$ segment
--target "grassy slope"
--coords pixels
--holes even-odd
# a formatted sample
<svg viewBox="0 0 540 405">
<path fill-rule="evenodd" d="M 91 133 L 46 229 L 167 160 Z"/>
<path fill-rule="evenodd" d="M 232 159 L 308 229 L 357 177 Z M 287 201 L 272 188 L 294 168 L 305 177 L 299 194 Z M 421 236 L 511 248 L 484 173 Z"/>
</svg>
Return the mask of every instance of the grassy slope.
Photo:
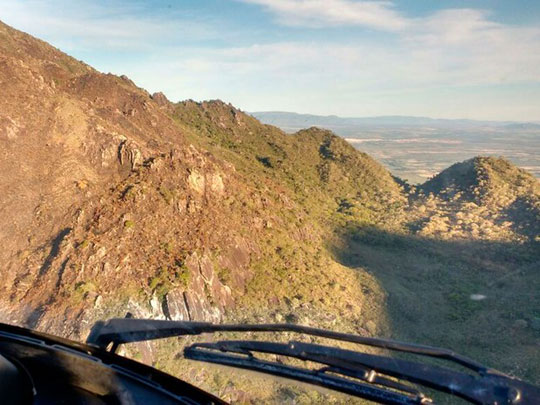
<svg viewBox="0 0 540 405">
<path fill-rule="evenodd" d="M 354 233 L 344 248 L 336 251 L 346 265 L 363 267 L 376 277 L 388 294 L 388 315 L 393 337 L 400 339 L 425 343 L 451 348 L 496 368 L 532 381 L 540 382 L 540 369 L 535 354 L 537 350 L 538 332 L 530 327 L 522 327 L 518 320 L 531 321 L 539 316 L 540 303 L 537 292 L 540 286 L 538 280 L 538 266 L 540 259 L 537 247 L 500 242 L 478 241 L 452 241 L 375 231 Z M 484 295 L 484 299 L 477 301 L 470 298 L 474 295 Z"/>
<path fill-rule="evenodd" d="M 538 326 L 540 302 L 538 270 L 540 266 L 540 251 L 538 241 L 540 218 L 538 181 L 529 174 L 501 158 L 486 158 L 480 157 L 454 165 L 420 187 L 419 191 L 411 196 L 406 218 L 407 232 L 389 232 L 378 229 L 359 228 L 345 233 L 342 245 L 336 248 L 336 254 L 345 265 L 360 266 L 376 277 L 388 293 L 388 314 L 392 332 L 396 338 L 449 347 L 501 370 L 538 383 L 540 379 L 540 368 L 536 354 L 539 335 Z M 476 295 L 485 296 L 480 300 L 470 299 Z"/>
<path fill-rule="evenodd" d="M 467 238 L 524 243 L 533 241 L 540 236 L 540 183 L 529 173 L 516 167 L 503 158 L 485 157 L 479 157 L 455 164 L 421 186 L 412 202 L 409 212 L 412 220 L 409 224 L 411 228 L 427 236 L 435 236 L 443 238 Z"/>
<path fill-rule="evenodd" d="M 291 136 L 274 127 L 263 125 L 253 118 L 219 101 L 199 104 L 189 101 L 175 105 L 174 118 L 183 126 L 188 139 L 232 163 L 247 184 L 255 184 L 280 211 L 275 213 L 280 219 L 281 224 L 269 224 L 265 233 L 261 258 L 255 266 L 256 276 L 252 282 L 250 295 L 245 297 L 248 308 L 253 300 L 270 299 L 272 293 L 281 298 L 300 297 L 304 300 L 330 303 L 328 288 L 344 276 L 350 282 L 347 270 L 337 278 L 334 270 L 338 266 L 324 248 L 325 241 L 329 240 L 334 229 L 348 222 L 352 216 L 356 222 L 392 224 L 394 217 L 388 210 L 388 205 L 398 210 L 404 205 L 401 190 L 386 170 L 367 155 L 359 153 L 345 142 L 328 131 L 316 129 L 305 130 Z M 297 234 L 289 234 L 289 224 L 297 224 Z"/>
<path fill-rule="evenodd" d="M 387 172 L 366 155 L 357 152 L 329 132 L 314 128 L 289 136 L 270 126 L 261 127 L 258 123 L 228 106 L 215 102 L 200 104 L 185 102 L 176 106 L 175 115 L 181 124 L 206 137 L 195 139 L 215 148 L 215 152 L 236 163 L 237 168 L 255 181 L 262 177 L 288 188 L 291 196 L 322 231 L 321 235 L 339 263 L 374 276 L 389 295 L 387 303 L 389 325 L 379 329 L 379 334 L 388 334 L 395 338 L 453 348 L 489 365 L 530 380 L 539 381 L 540 370 L 534 356 L 538 332 L 529 327 L 522 328 L 517 319 L 530 323 L 539 316 L 537 268 L 539 257 L 533 235 L 538 222 L 534 209 L 538 183 L 531 176 L 500 159 L 480 158 L 457 165 L 424 185 L 416 195 L 410 195 L 410 207 L 404 207 L 403 193 Z M 525 201 L 528 208 L 509 218 L 508 214 L 519 201 Z M 486 295 L 486 300 L 471 301 L 472 294 Z M 260 287 L 273 284 L 267 278 L 260 278 Z M 263 264 L 266 269 L 273 268 L 272 260 Z M 277 283 L 282 288 L 287 288 L 285 283 Z M 439 229 L 441 221 L 446 227 Z"/>
</svg>

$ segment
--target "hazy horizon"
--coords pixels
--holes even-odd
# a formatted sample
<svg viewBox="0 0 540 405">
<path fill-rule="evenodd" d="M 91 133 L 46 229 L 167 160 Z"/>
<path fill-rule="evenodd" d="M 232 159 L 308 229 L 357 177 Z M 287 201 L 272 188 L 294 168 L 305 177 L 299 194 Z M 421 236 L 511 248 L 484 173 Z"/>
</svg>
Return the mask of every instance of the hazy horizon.
<svg viewBox="0 0 540 405">
<path fill-rule="evenodd" d="M 291 114 L 303 116 L 312 116 L 324 118 L 353 119 L 366 119 L 389 118 L 414 118 L 419 119 L 440 120 L 463 121 L 494 122 L 492 123 L 521 123 L 540 124 L 540 121 L 532 120 L 500 120 L 492 119 L 488 120 L 465 118 L 445 118 L 436 116 L 408 115 L 393 114 L 389 115 L 356 116 L 345 116 L 337 114 L 316 114 L 309 112 L 288 111 L 278 110 L 266 110 L 264 111 L 244 111 L 249 114 L 268 114 L 272 113 L 287 114 Z"/>
</svg>

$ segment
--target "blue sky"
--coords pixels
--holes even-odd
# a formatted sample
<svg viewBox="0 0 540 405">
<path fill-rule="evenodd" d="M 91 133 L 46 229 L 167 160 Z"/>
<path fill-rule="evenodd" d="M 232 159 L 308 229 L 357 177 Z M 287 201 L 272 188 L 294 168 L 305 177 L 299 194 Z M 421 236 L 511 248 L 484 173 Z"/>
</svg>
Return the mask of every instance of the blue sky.
<svg viewBox="0 0 540 405">
<path fill-rule="evenodd" d="M 191 98 L 197 100 L 219 98 L 247 111 L 275 110 L 341 116 L 409 115 L 451 118 L 540 121 L 540 0 L 472 0 L 464 1 L 409 0 L 405 1 L 375 0 L 184 0 L 152 1 L 132 0 L 84 1 L 0 0 L 0 19 L 6 23 L 45 40 L 102 71 L 125 74 L 150 92 L 162 91 L 173 101 Z"/>
</svg>

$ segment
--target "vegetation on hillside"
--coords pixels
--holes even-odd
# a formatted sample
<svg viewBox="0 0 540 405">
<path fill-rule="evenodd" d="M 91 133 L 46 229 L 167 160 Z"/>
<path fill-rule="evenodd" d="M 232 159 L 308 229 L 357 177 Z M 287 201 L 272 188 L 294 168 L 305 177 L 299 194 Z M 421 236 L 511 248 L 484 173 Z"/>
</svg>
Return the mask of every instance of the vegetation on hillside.
<svg viewBox="0 0 540 405">
<path fill-rule="evenodd" d="M 439 174 L 418 188 L 415 195 L 411 196 L 412 203 L 408 211 L 413 220 L 409 221 L 410 229 L 423 235 L 448 239 L 455 238 L 468 238 L 498 241 L 511 241 L 525 243 L 537 240 L 540 234 L 540 183 L 529 173 L 516 167 L 503 158 L 487 157 L 478 157 L 467 161 L 457 163 Z"/>
<path fill-rule="evenodd" d="M 220 102 L 198 103 L 188 102 L 176 105 L 175 116 L 180 122 L 187 110 L 207 117 L 205 137 L 197 140 L 219 146 L 215 153 L 227 156 L 233 152 L 239 170 L 251 179 L 264 178 L 288 187 L 292 200 L 301 205 L 311 220 L 315 219 L 331 258 L 343 265 L 375 278 L 389 295 L 385 306 L 390 317 L 388 326 L 378 329 L 378 334 L 387 333 L 394 338 L 450 347 L 519 376 L 538 381 L 540 370 L 531 356 L 538 334 L 539 304 L 534 292 L 538 287 L 537 267 L 540 259 L 538 252 L 539 198 L 538 180 L 502 158 L 482 157 L 456 164 L 420 187 L 406 190 L 377 163 L 328 131 L 312 128 L 287 136 L 272 127 L 257 125 L 252 118 Z M 316 265 L 308 256 L 301 259 L 307 266 L 297 274 L 311 274 L 309 269 Z M 275 261 L 268 259 L 261 267 L 280 271 Z M 285 289 L 294 284 L 278 278 L 275 285 Z M 261 285 L 273 285 L 271 278 L 265 278 Z M 302 247 L 297 242 L 291 251 Z M 501 359 L 500 352 L 509 353 Z M 270 250 L 268 258 L 276 256 Z"/>
<path fill-rule="evenodd" d="M 534 360 L 540 320 L 538 293 L 540 198 L 538 180 L 500 158 L 478 158 L 452 166 L 420 187 L 412 188 L 392 176 L 384 167 L 328 130 L 311 128 L 289 135 L 220 101 L 171 103 L 161 94 L 150 95 L 125 77 L 101 74 L 47 45 L 0 23 L 0 76 L 5 96 L 0 102 L 0 145 L 9 159 L 1 160 L 0 207 L 11 215 L 0 216 L 2 274 L 5 281 L 0 287 L 0 314 L 7 313 L 11 321 L 72 338 L 83 340 L 94 320 L 134 312 L 137 316 L 214 321 L 290 322 L 449 347 L 505 371 L 538 383 L 540 370 Z M 280 401 L 343 402 L 340 398 L 276 384 L 266 385 L 244 377 L 238 381 L 181 359 L 181 349 L 188 340 L 160 342 L 153 351 L 146 345 L 127 346 L 126 352 L 237 402 Z"/>
</svg>

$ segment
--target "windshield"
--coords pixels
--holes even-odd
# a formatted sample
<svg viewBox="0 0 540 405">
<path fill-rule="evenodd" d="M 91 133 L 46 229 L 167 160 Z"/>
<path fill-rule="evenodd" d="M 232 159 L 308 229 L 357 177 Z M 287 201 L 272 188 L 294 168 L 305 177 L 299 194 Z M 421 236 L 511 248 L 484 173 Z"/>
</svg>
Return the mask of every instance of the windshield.
<svg viewBox="0 0 540 405">
<path fill-rule="evenodd" d="M 530 1 L 509 4 L 493 1 L 413 2 L 348 0 L 110 1 L 84 2 L 0 0 L 0 275 L 0 321 L 84 342 L 96 321 L 131 315 L 135 318 L 227 324 L 290 324 L 445 348 L 529 383 L 540 385 L 540 263 L 540 5 Z M 345 403 L 350 398 L 305 384 L 198 362 L 183 355 L 188 346 L 220 340 L 251 340 L 326 344 L 324 338 L 289 333 L 220 333 L 210 336 L 192 336 L 122 345 L 118 353 L 163 370 L 233 403 Z M 338 342 L 337 347 L 410 361 L 410 355 L 390 353 L 385 349 Z M 454 404 L 457 399 L 429 392 L 435 400 Z M 265 353 L 266 359 L 286 362 L 283 354 Z M 297 367 L 310 361 L 296 358 L 290 364 Z"/>
</svg>

